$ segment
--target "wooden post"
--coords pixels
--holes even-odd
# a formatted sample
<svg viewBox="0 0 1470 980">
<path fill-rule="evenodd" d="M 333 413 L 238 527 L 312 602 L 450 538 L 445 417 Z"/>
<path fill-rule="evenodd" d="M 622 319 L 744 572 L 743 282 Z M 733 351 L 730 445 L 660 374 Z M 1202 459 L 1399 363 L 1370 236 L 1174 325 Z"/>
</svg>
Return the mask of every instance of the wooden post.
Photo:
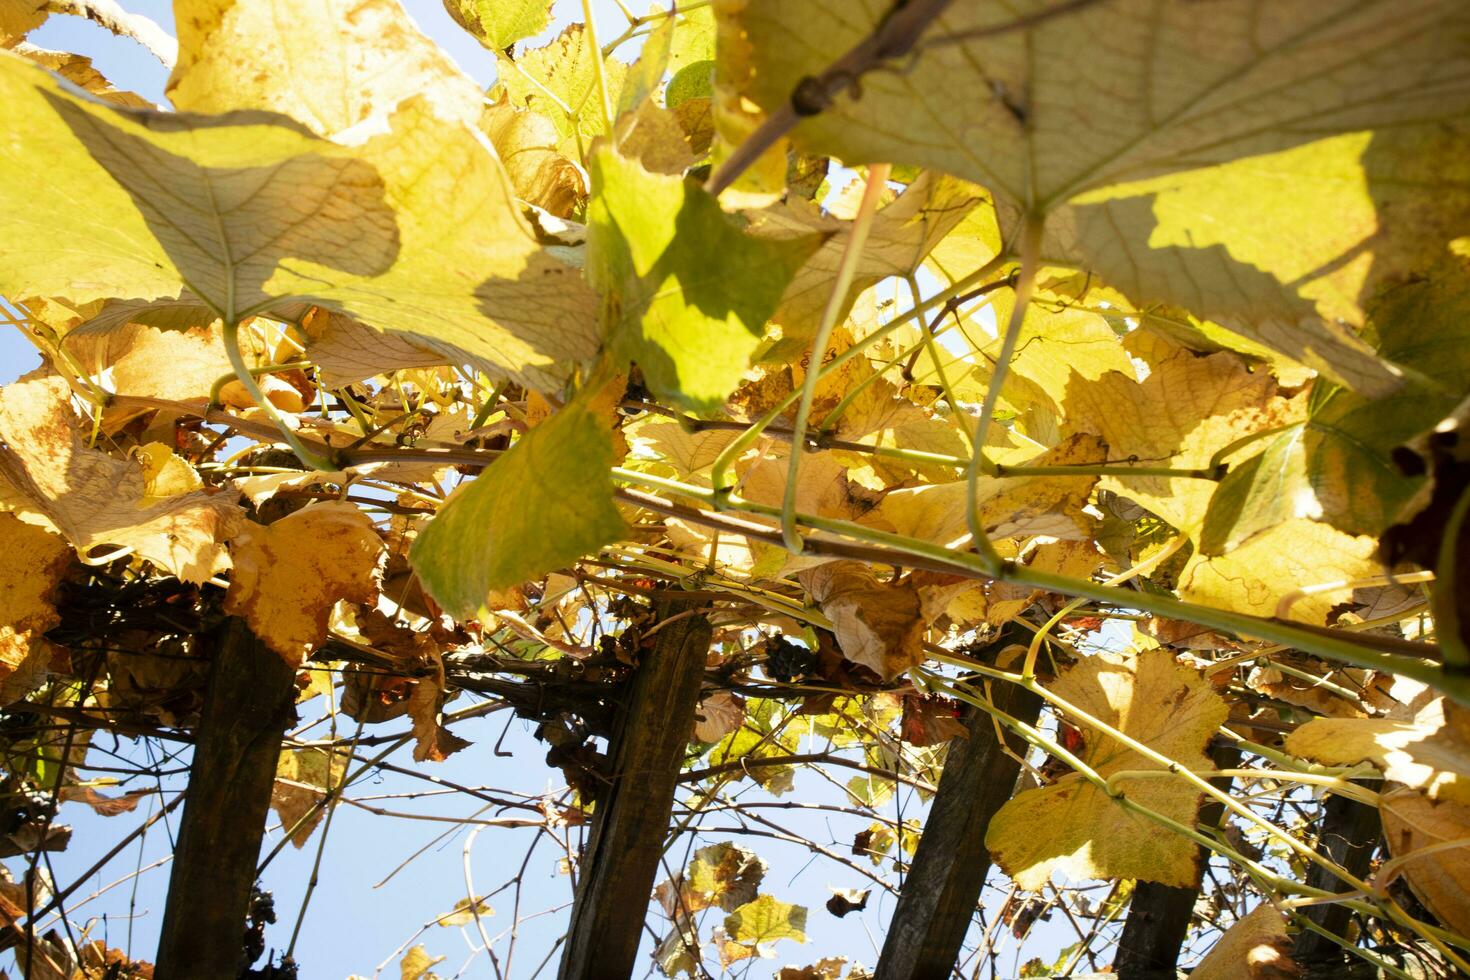
<svg viewBox="0 0 1470 980">
<path fill-rule="evenodd" d="M 564 980 L 631 976 L 669 828 L 679 773 L 691 735 L 711 634 L 709 622 L 699 615 L 670 619 L 690 606 L 676 601 L 664 605 L 653 650 L 644 654 L 633 676 L 609 746 L 609 783 L 597 798 L 592 830 L 583 860 L 559 976 Z"/>
<path fill-rule="evenodd" d="M 260 642 L 240 619 L 228 618 L 214 631 L 215 647 L 196 738 L 188 788 L 174 856 L 155 969 L 157 980 L 236 980 L 243 961 L 243 936 L 283 733 L 294 717 L 295 671 Z"/>
<path fill-rule="evenodd" d="M 1372 857 L 1382 833 L 1378 809 L 1336 794 L 1327 797 L 1318 839 L 1322 850 L 1334 861 L 1360 879 L 1367 876 Z M 1307 928 L 1298 934 L 1293 951 L 1294 957 L 1305 964 L 1309 961 L 1328 961 L 1339 964 L 1346 962 L 1346 953 L 1328 938 Z M 1303 912 L 1307 917 L 1335 935 L 1344 936 L 1352 911 L 1340 903 L 1307 907 Z M 1345 884 L 1314 863 L 1308 870 L 1306 883 L 1312 887 L 1335 892 L 1347 890 Z"/>
<path fill-rule="evenodd" d="M 902 980 L 950 976 L 991 866 L 984 840 L 991 818 L 1013 794 L 1020 767 L 1016 760 L 1003 751 L 990 714 L 971 706 L 965 719 L 970 738 L 951 741 L 940 783 L 891 921 L 875 974 L 876 980 Z M 1018 687 L 998 682 L 993 685 L 996 707 L 1028 725 L 1037 722 L 1041 698 Z M 1017 756 L 1024 756 L 1027 746 L 1018 736 L 1008 732 L 1006 742 Z"/>
<path fill-rule="evenodd" d="M 1144 980 L 1155 977 L 1175 978 L 1177 963 L 1193 914 L 1208 853 L 1202 848 L 1198 849 L 1199 871 L 1194 887 L 1167 886 L 1151 882 L 1138 882 L 1134 891 L 1113 967 L 1118 976 L 1127 980 Z M 1219 746 L 1210 753 L 1215 766 L 1220 769 L 1230 768 L 1239 762 L 1240 751 L 1232 746 Z M 1200 822 L 1207 825 L 1218 824 L 1224 812 L 1223 804 L 1212 799 L 1200 809 Z M 1216 779 L 1211 782 L 1220 789 L 1229 790 L 1230 779 Z"/>
</svg>

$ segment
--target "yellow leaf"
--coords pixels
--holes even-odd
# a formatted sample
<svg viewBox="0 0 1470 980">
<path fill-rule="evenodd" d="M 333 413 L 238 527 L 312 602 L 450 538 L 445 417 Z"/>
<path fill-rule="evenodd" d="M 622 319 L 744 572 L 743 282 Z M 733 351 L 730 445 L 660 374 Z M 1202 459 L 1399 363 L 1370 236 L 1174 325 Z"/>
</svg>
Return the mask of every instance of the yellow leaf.
<svg viewBox="0 0 1470 980">
<path fill-rule="evenodd" d="M 439 118 L 473 124 L 478 118 L 483 98 L 479 87 L 432 41 L 420 33 L 398 0 L 180 0 L 175 8 L 180 54 L 165 91 L 180 112 L 218 113 L 239 109 L 267 109 L 290 116 L 320 135 L 331 136 L 392 108 L 413 95 L 426 98 Z M 286 65 L 282 70 L 263 70 L 262 65 Z"/>
<path fill-rule="evenodd" d="M 554 124 L 543 115 L 511 106 L 508 97 L 485 107 L 479 123 L 481 129 L 488 135 L 520 198 L 558 217 L 569 218 L 588 195 L 587 175 L 577 164 L 558 151 L 558 133 Z"/>
<path fill-rule="evenodd" d="M 224 607 L 229 614 L 243 617 L 257 636 L 290 665 L 297 666 L 326 639 L 330 609 L 339 600 L 371 604 L 378 594 L 378 567 L 384 548 L 370 518 L 352 504 L 338 500 L 315 504 L 266 526 L 251 523 L 230 543 L 234 567 Z"/>
<path fill-rule="evenodd" d="M 923 662 L 926 658 L 922 641 L 927 625 L 921 614 L 921 602 L 917 588 L 910 582 L 880 583 L 869 567 L 861 562 L 837 561 L 822 564 L 802 572 L 798 576 L 811 598 L 831 621 L 844 658 L 870 668 L 886 681 Z"/>
<path fill-rule="evenodd" d="M 50 658 L 55 648 L 43 637 L 46 631 L 61 621 L 54 606 L 56 589 L 72 558 L 71 549 L 64 539 L 42 528 L 25 523 L 12 514 L 0 512 L 0 549 L 7 558 L 0 565 L 0 706 L 8 705 L 24 696 L 46 677 Z"/>
<path fill-rule="evenodd" d="M 148 500 L 144 472 L 136 461 L 116 459 L 82 444 L 70 403 L 71 391 L 62 379 L 36 371 L 0 389 L 0 435 L 10 448 L 0 449 L 0 473 L 24 502 L 31 523 L 44 523 L 60 531 L 83 555 L 103 546 L 125 547 L 185 581 L 201 583 L 229 564 L 222 543 L 232 537 L 244 520 L 232 493 L 187 492 L 158 500 Z"/>
<path fill-rule="evenodd" d="M 1108 445 L 1110 461 L 1136 461 L 1139 465 L 1178 468 L 1208 468 L 1212 455 L 1242 437 L 1304 418 L 1305 403 L 1278 396 L 1274 379 L 1266 371 L 1250 372 L 1242 359 L 1226 351 L 1200 358 L 1184 350 L 1155 368 L 1143 382 L 1113 371 L 1093 381 L 1075 380 L 1067 386 L 1065 405 L 1068 426 L 1075 431 L 1097 432 Z M 1107 476 L 1099 485 L 1137 502 L 1181 530 L 1197 535 L 1216 483 L 1197 478 Z M 1314 516 L 1309 505 L 1299 516 Z"/>
<path fill-rule="evenodd" d="M 305 846 L 314 830 L 325 816 L 325 808 L 316 807 L 325 797 L 328 790 L 340 785 L 347 768 L 346 758 L 315 747 L 284 749 L 280 752 L 271 797 L 271 805 L 282 822 L 282 831 L 289 833 L 292 844 L 299 849 Z"/>
<path fill-rule="evenodd" d="M 1470 931 L 1470 803 L 1431 799 L 1411 789 L 1391 788 L 1380 797 L 1379 808 L 1386 843 L 1398 870 L 1407 880 L 1414 893 L 1444 927 L 1463 935 Z M 1416 857 L 1415 851 L 1441 845 L 1440 849 Z"/>
<path fill-rule="evenodd" d="M 154 107 L 152 103 L 133 92 L 116 89 L 102 73 L 94 67 L 90 58 L 68 52 L 52 51 L 36 47 L 26 42 L 16 46 L 14 50 L 88 92 L 108 102 L 125 107 L 149 109 Z M 34 0 L 19 0 L 23 6 L 30 6 Z M 15 0 L 0 0 L 0 8 L 11 2 Z M 0 24 L 0 36 L 4 35 L 4 27 Z M 6 15 L 0 11 L 0 22 Z"/>
<path fill-rule="evenodd" d="M 41 25 L 48 17 L 47 0 L 0 0 L 0 47 L 11 47 L 28 33 Z"/>
<path fill-rule="evenodd" d="M 1288 980 L 1300 976 L 1300 970 L 1290 954 L 1292 942 L 1286 931 L 1286 916 L 1268 901 L 1262 901 L 1250 913 L 1236 921 L 1217 942 L 1210 952 L 1190 974 L 1191 980 Z"/>
<path fill-rule="evenodd" d="M 1057 870 L 1073 878 L 1132 878 L 1191 888 L 1198 880 L 1198 845 L 1113 801 L 1103 789 L 1072 772 L 1046 786 L 1021 792 L 1003 806 L 991 823 L 985 840 L 999 866 L 1024 889 L 1039 890 Z M 1087 657 L 1061 675 L 1050 687 L 1059 697 L 1189 770 L 1207 770 L 1212 766 L 1204 748 L 1228 714 L 1228 707 L 1198 672 L 1179 666 L 1169 652 L 1153 650 L 1137 654 L 1107 652 Z M 1200 791 L 1177 777 L 1123 778 L 1114 787 L 1128 799 L 1192 828 L 1199 811 Z M 1079 726 L 1085 742 L 1077 756 L 1104 778 L 1126 771 L 1163 769 L 1158 764 L 1091 727 Z"/>
<path fill-rule="evenodd" d="M 400 104 L 382 132 L 351 148 L 317 138 L 278 116 L 251 111 L 211 117 L 112 110 L 60 87 L 52 75 L 0 52 L 0 97 L 27 138 L 0 144 L 0 236 L 29 242 L 0 268 L 0 291 L 13 296 L 56 296 L 79 302 L 120 295 L 149 299 L 176 295 L 183 282 L 226 321 L 304 300 L 349 313 L 371 326 L 400 332 L 498 376 L 509 375 L 537 388 L 559 389 L 570 362 L 590 357 L 598 345 L 595 298 L 577 271 L 543 248 L 519 210 L 509 180 L 484 135 L 464 123 L 443 121 L 421 95 Z"/>
<path fill-rule="evenodd" d="M 564 156 L 574 160 L 582 159 L 593 138 L 605 132 L 601 99 L 584 25 L 572 22 L 557 37 L 542 47 L 525 50 L 513 62 L 502 57 L 499 62 L 499 82 L 514 105 L 532 110 L 550 119 L 559 133 L 558 151 Z M 615 106 L 629 67 L 613 58 L 605 57 L 603 63 L 609 98 Z"/>
<path fill-rule="evenodd" d="M 423 945 L 415 945 L 403 956 L 400 962 L 400 980 L 437 980 L 436 975 L 430 972 L 432 967 L 446 958 L 446 956 L 430 957 Z"/>
<path fill-rule="evenodd" d="M 762 895 L 752 901 L 740 906 L 725 919 L 724 928 L 735 940 L 759 944 L 785 938 L 801 943 L 806 942 L 805 928 L 807 911 L 804 907 L 781 902 L 769 895 Z"/>
<path fill-rule="evenodd" d="M 1349 384 L 1380 395 L 1395 388 L 1397 377 L 1297 281 L 1293 266 L 1358 274 L 1390 248 L 1359 221 L 1366 208 L 1347 209 L 1349 228 L 1317 219 L 1354 192 L 1379 219 L 1403 211 L 1406 196 L 1428 208 L 1443 198 L 1438 182 L 1396 172 L 1372 181 L 1372 164 L 1349 155 L 1341 167 L 1301 167 L 1295 180 L 1238 179 L 1231 194 L 1213 187 L 1231 162 L 1377 129 L 1389 139 L 1432 140 L 1437 125 L 1461 117 L 1470 105 L 1463 38 L 1470 12 L 1453 0 L 1358 4 L 1350 0 L 1272 5 L 1266 15 L 1252 0 L 1222 0 L 1201 8 L 1141 0 L 1058 9 L 1044 1 L 949 6 L 918 35 L 901 74 L 871 70 L 790 131 L 797 148 L 854 162 L 877 160 L 940 169 L 993 190 L 1007 231 L 1014 231 L 1020 212 L 1049 215 L 1043 255 L 1064 256 L 1115 281 L 1137 304 L 1172 303 L 1259 340 Z M 822 0 L 747 0 L 716 5 L 721 37 L 716 101 L 744 123 L 732 143 L 793 99 L 793 92 L 823 89 L 808 81 L 868 37 L 892 11 L 878 4 L 855 8 Z M 1211 193 L 1188 204 L 1184 221 L 1167 211 L 1169 192 L 1202 184 Z"/>
<path fill-rule="evenodd" d="M 484 897 L 476 897 L 473 902 L 467 897 L 456 902 L 453 911 L 442 916 L 435 920 L 436 924 L 443 927 L 467 925 L 475 920 L 477 914 L 482 918 L 492 916 L 495 912 Z"/>
<path fill-rule="evenodd" d="M 137 447 L 133 454 L 142 462 L 146 498 L 165 498 L 200 490 L 204 485 L 193 467 L 164 444 L 153 442 Z"/>
<path fill-rule="evenodd" d="M 1382 768 L 1387 778 L 1424 792 L 1430 799 L 1446 799 L 1470 805 L 1470 712 L 1438 697 L 1421 708 L 1411 721 L 1378 718 L 1360 719 L 1312 719 L 1287 736 L 1285 746 L 1288 752 L 1328 765 L 1351 765 L 1368 761 Z"/>
<path fill-rule="evenodd" d="M 1297 596 L 1299 590 L 1337 583 L 1348 583 L 1382 573 L 1383 569 L 1375 557 L 1376 542 L 1372 537 L 1354 537 L 1312 520 L 1293 519 L 1252 537 L 1225 555 L 1212 557 L 1195 553 L 1180 575 L 1180 594 L 1189 601 L 1264 617 L 1278 616 L 1322 626 L 1331 608 L 1351 598 L 1350 587 Z"/>
<path fill-rule="evenodd" d="M 996 478 L 980 477 L 976 490 L 977 509 L 987 534 L 994 539 L 1043 535 L 1066 540 L 1087 540 L 1093 533 L 1093 519 L 1085 513 L 1097 476 L 1028 476 Z M 967 546 L 971 536 L 965 514 L 968 484 L 962 480 L 890 491 L 862 523 L 955 548 Z M 1030 466 L 1072 465 L 1101 462 L 1107 449 L 1097 437 L 1080 433 L 1026 463 Z"/>
<path fill-rule="evenodd" d="M 974 185 L 939 174 L 925 173 L 874 215 L 851 288 L 845 298 L 838 319 L 840 323 L 860 293 L 886 277 L 909 275 L 916 270 L 935 244 L 959 224 L 971 210 L 985 200 L 984 192 Z M 817 327 L 851 236 L 852 222 L 833 216 L 812 203 L 799 198 L 750 214 L 750 231 L 756 237 L 786 240 L 817 233 L 825 237 L 821 246 L 805 263 L 785 291 L 777 311 L 771 319 L 783 328 L 783 339 L 808 340 Z"/>
</svg>

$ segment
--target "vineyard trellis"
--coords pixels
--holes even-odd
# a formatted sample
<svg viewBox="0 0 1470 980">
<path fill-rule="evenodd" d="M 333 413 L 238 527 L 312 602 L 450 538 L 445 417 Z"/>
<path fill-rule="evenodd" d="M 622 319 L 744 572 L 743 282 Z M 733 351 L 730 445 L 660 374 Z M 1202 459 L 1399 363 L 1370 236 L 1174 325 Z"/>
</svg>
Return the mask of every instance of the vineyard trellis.
<svg viewBox="0 0 1470 980">
<path fill-rule="evenodd" d="M 109 0 L 0 0 L 0 229 L 3 311 L 42 362 L 0 388 L 0 766 L 3 948 L 34 978 L 291 978 L 339 812 L 434 824 L 436 837 L 385 877 L 462 836 L 463 894 L 380 963 L 408 980 L 437 976 L 425 932 L 455 926 L 469 949 L 460 976 L 744 975 L 823 930 L 844 938 L 781 980 L 998 976 L 1007 933 L 1028 955 L 1020 975 L 1449 977 L 1470 973 L 1470 516 L 1470 10 L 1458 2 L 1183 0 L 695 0 L 634 14 L 611 36 L 591 3 L 554 37 L 547 0 L 443 0 L 497 75 L 487 92 L 390 0 L 175 0 L 176 37 Z M 112 85 L 86 58 L 32 42 L 47 18 L 79 15 L 133 41 L 168 70 L 167 109 Z M 137 878 L 159 828 L 173 841 L 157 952 L 121 945 L 77 910 Z M 504 762 L 519 719 L 560 781 L 542 793 L 496 785 Z M 793 902 L 762 853 L 797 854 L 859 886 Z M 476 838 L 523 832 L 531 842 L 495 891 L 474 886 Z M 543 840 L 556 849 L 563 899 L 527 913 L 528 869 Z M 263 884 L 297 848 L 310 863 L 299 903 L 283 921 Z M 109 849 L 61 822 L 62 805 L 135 822 Z M 858 962 L 855 923 L 880 925 L 872 970 Z M 475 758 L 479 785 L 444 776 L 449 759 Z M 469 816 L 411 809 L 443 796 L 477 808 Z M 525 953 L 522 931 L 545 930 L 543 958 Z M 510 924 L 487 924 L 507 892 Z"/>
</svg>

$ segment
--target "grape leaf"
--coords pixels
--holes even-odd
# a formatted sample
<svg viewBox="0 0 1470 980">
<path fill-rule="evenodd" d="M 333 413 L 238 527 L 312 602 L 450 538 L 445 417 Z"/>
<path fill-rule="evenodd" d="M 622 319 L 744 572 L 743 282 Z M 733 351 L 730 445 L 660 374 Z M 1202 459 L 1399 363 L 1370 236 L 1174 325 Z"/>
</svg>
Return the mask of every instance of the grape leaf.
<svg viewBox="0 0 1470 980">
<path fill-rule="evenodd" d="M 805 928 L 807 911 L 804 907 L 782 902 L 769 895 L 763 895 L 739 907 L 726 918 L 724 926 L 729 935 L 738 941 L 758 944 L 783 939 L 791 939 L 802 944 L 806 941 Z"/>
<path fill-rule="evenodd" d="M 9 484 L 9 492 L 0 494 L 25 521 L 56 529 L 83 555 L 102 546 L 123 546 L 187 582 L 202 583 L 230 563 L 222 545 L 242 527 L 243 514 L 231 495 L 196 491 L 160 499 L 148 497 L 143 468 L 134 460 L 122 460 L 84 445 L 78 433 L 78 421 L 70 404 L 71 390 L 62 379 L 38 370 L 0 389 L 0 436 L 7 445 L 0 448 L 0 485 Z"/>
<path fill-rule="evenodd" d="M 1470 713 L 1438 697 L 1422 707 L 1410 722 L 1388 718 L 1350 719 L 1319 718 L 1305 723 L 1285 739 L 1288 752 L 1328 765 L 1354 765 L 1368 760 L 1383 769 L 1386 777 L 1423 792 L 1430 798 L 1470 804 Z"/>
<path fill-rule="evenodd" d="M 72 561 L 72 550 L 64 539 L 43 528 L 22 522 L 15 514 L 0 512 L 0 547 L 8 559 L 0 566 L 0 706 L 8 705 L 29 693 L 46 676 L 53 647 L 43 634 L 62 620 L 55 608 L 56 595 L 62 576 Z"/>
<path fill-rule="evenodd" d="M 1191 888 L 1198 880 L 1198 846 L 1188 839 L 1162 830 L 1156 823 L 1115 803 L 1103 789 L 1071 772 L 1046 787 L 1024 790 L 1005 804 L 990 823 L 986 842 L 998 864 L 1024 889 L 1038 890 L 1058 870 L 1074 878 L 1132 878 Z M 1168 651 L 1150 650 L 1136 655 L 1108 652 L 1086 657 L 1059 677 L 1051 688 L 1058 696 L 1188 769 L 1205 770 L 1212 765 L 1204 749 L 1228 713 L 1228 707 L 1197 672 L 1178 666 Z M 1175 778 L 1121 779 L 1117 787 L 1129 799 L 1191 827 L 1195 825 L 1200 801 L 1199 790 Z M 1160 769 L 1158 763 L 1083 725 L 1084 745 L 1078 756 L 1104 778 L 1123 771 Z"/>
<path fill-rule="evenodd" d="M 594 199 L 590 209 L 589 275 L 603 293 L 613 344 L 640 368 L 653 392 L 695 410 L 716 408 L 738 384 L 765 330 L 765 324 L 794 273 L 821 241 L 814 235 L 786 241 L 762 241 L 744 233 L 722 211 L 714 198 L 676 176 L 651 172 L 604 144 L 591 158 Z"/>
<path fill-rule="evenodd" d="M 312 505 L 265 526 L 250 524 L 230 544 L 234 567 L 225 601 L 225 611 L 244 619 L 259 638 L 290 665 L 297 666 L 326 640 L 330 610 L 340 600 L 371 604 L 376 599 L 383 545 L 369 517 L 347 501 L 329 501 Z"/>
<path fill-rule="evenodd" d="M 456 22 L 489 49 L 501 52 L 523 38 L 541 33 L 549 25 L 551 17 L 551 0 L 444 0 L 444 6 Z"/>
<path fill-rule="evenodd" d="M 1224 934 L 1189 976 L 1206 980 L 1272 980 L 1297 976 L 1300 970 L 1290 956 L 1291 940 L 1286 931 L 1286 915 L 1268 901 L 1262 901 L 1251 912 L 1237 920 Z"/>
<path fill-rule="evenodd" d="M 174 9 L 179 38 L 179 59 L 169 79 L 166 93 L 176 108 L 185 112 L 218 113 L 241 109 L 265 109 L 288 115 L 323 137 L 339 133 L 416 95 L 425 99 L 440 118 L 474 123 L 484 98 L 479 86 L 414 25 L 398 0 L 179 0 Z M 310 65 L 310 70 L 262 70 L 261 66 L 281 62 L 289 66 Z"/>
<path fill-rule="evenodd" d="M 60 88 L 52 77 L 6 54 L 0 57 L 0 97 L 28 132 L 24 151 L 12 142 L 0 148 L 0 233 L 31 243 L 0 271 L 0 290 L 8 294 L 59 296 L 78 302 L 118 295 L 146 298 L 175 295 L 184 283 L 223 318 L 232 320 L 293 300 L 312 300 L 354 315 L 370 325 L 408 333 L 537 387 L 559 387 L 566 362 L 586 359 L 596 348 L 594 300 L 578 273 L 546 252 L 518 212 L 505 172 L 479 133 L 439 120 L 420 99 L 405 104 L 393 115 L 390 132 L 353 149 L 313 138 L 278 116 L 247 112 L 211 117 L 112 110 Z M 443 201 L 453 198 L 467 218 L 444 213 Z"/>
<path fill-rule="evenodd" d="M 1416 857 L 1410 856 L 1420 849 L 1470 838 L 1470 804 L 1442 799 L 1434 801 L 1419 792 L 1401 787 L 1390 787 L 1380 797 L 1379 808 L 1386 843 L 1393 859 L 1404 862 L 1398 867 L 1415 894 L 1443 925 L 1463 935 L 1470 930 L 1470 842 Z"/>
<path fill-rule="evenodd" d="M 594 552 L 625 534 L 626 525 L 612 501 L 611 468 L 614 456 L 608 414 L 621 388 L 615 383 L 602 388 L 589 384 L 566 406 L 526 434 L 474 480 L 456 489 L 413 543 L 409 558 L 426 591 L 447 611 L 459 619 L 475 617 L 491 591 L 517 585 Z"/>
<path fill-rule="evenodd" d="M 593 139 L 606 131 L 593 61 L 584 25 L 572 23 L 545 46 L 527 50 L 515 59 L 501 58 L 498 85 L 507 93 L 512 104 L 535 111 L 551 120 L 560 135 L 559 152 L 573 160 L 581 160 Z M 617 104 L 628 66 L 614 58 L 603 58 L 604 73 L 611 102 Z"/>
<path fill-rule="evenodd" d="M 1448 415 L 1470 384 L 1470 278 L 1463 259 L 1456 257 L 1436 265 L 1428 276 L 1389 289 L 1370 308 L 1369 328 L 1381 354 L 1409 370 L 1404 390 L 1391 399 L 1374 400 L 1335 386 L 1320 384 L 1311 397 L 1309 417 L 1268 440 L 1260 454 L 1230 470 L 1212 497 L 1200 546 L 1209 554 L 1224 554 L 1254 533 L 1293 516 L 1310 516 L 1351 534 L 1378 534 L 1390 525 L 1424 481 L 1406 476 L 1392 460 L 1393 450 Z"/>
<path fill-rule="evenodd" d="M 1225 351 L 1200 358 L 1182 351 L 1155 368 L 1141 383 L 1120 372 L 1111 372 L 1092 382 L 1075 379 L 1067 386 L 1065 404 L 1068 427 L 1100 434 L 1109 447 L 1109 460 L 1180 469 L 1208 469 L 1213 455 L 1241 438 L 1293 422 L 1301 416 L 1304 407 L 1279 395 L 1274 379 L 1265 372 L 1251 373 L 1241 358 Z M 1117 475 L 1104 476 L 1099 485 L 1137 502 L 1179 529 L 1198 536 L 1216 484 L 1203 478 L 1125 475 L 1127 466 L 1118 466 Z"/>
<path fill-rule="evenodd" d="M 1334 583 L 1348 583 L 1382 573 L 1372 538 L 1347 535 L 1325 524 L 1303 518 L 1294 518 L 1254 536 L 1225 555 L 1194 554 L 1179 576 L 1180 595 L 1191 601 L 1263 617 L 1279 617 L 1322 626 L 1332 608 L 1352 597 L 1350 587 L 1301 595 L 1297 590 Z M 1290 601 L 1286 610 L 1281 609 L 1282 600 Z"/>
<path fill-rule="evenodd" d="M 1047 0 L 1005 5 L 952 5 L 924 32 L 903 72 L 872 71 L 825 111 L 804 120 L 791 135 L 796 146 L 856 163 L 878 160 L 934 167 L 982 184 L 994 192 L 1002 212 L 1068 213 L 1049 223 L 1043 253 L 1099 263 L 1137 303 L 1172 302 L 1291 355 L 1364 391 L 1382 393 L 1395 387 L 1396 375 L 1297 289 L 1288 272 L 1237 254 L 1237 237 L 1254 231 L 1232 206 L 1181 224 L 1157 213 L 1160 206 L 1138 182 L 1166 176 L 1169 187 L 1216 178 L 1208 168 L 1342 134 L 1457 117 L 1470 105 L 1462 36 L 1470 11 L 1452 0 L 1270 6 L 1234 0 L 1197 8 L 1159 0 L 1127 0 L 1046 16 Z M 744 46 L 721 51 L 727 107 L 745 98 L 769 113 L 786 103 L 804 77 L 816 75 L 867 36 L 889 8 L 883 4 L 848 5 L 822 0 L 755 0 L 716 9 Z M 1276 257 L 1312 251 L 1324 222 L 1282 224 L 1286 235 L 1273 235 Z M 1250 199 L 1289 209 L 1292 203 L 1270 185 L 1247 188 Z"/>
</svg>

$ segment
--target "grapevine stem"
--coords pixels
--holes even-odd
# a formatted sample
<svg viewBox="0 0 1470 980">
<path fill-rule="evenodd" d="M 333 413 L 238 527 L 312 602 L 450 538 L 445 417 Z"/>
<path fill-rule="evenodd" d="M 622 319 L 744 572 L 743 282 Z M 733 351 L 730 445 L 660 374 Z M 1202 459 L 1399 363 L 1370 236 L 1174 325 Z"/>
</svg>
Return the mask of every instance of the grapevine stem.
<svg viewBox="0 0 1470 980">
<path fill-rule="evenodd" d="M 794 554 L 802 554 L 802 539 L 795 527 L 795 510 L 800 462 L 804 449 L 806 431 L 823 360 L 835 325 L 844 308 L 891 166 L 883 163 L 869 166 L 864 193 L 817 331 L 814 338 L 793 426 L 794 436 L 791 443 L 788 470 L 781 511 L 782 538 L 787 549 Z"/>
</svg>

